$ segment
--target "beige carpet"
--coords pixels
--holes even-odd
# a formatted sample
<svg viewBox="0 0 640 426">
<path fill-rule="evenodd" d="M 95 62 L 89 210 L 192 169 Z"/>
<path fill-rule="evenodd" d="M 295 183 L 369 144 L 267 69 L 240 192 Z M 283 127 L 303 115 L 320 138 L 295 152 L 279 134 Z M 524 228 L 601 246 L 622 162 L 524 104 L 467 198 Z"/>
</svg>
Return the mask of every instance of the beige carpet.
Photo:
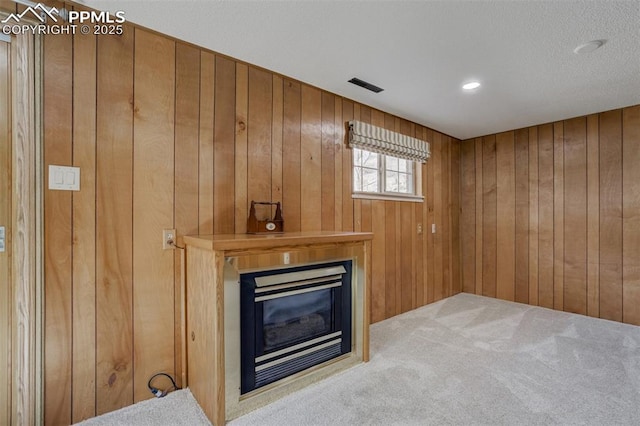
<svg viewBox="0 0 640 426">
<path fill-rule="evenodd" d="M 233 426 L 256 425 L 512 425 L 640 425 L 640 328 L 623 324 L 466 294 L 460 294 L 444 300 L 373 325 L 371 330 L 372 358 L 370 362 L 351 369 L 230 422 Z M 149 401 L 88 421 L 83 425 L 208 425 L 189 391 L 179 391 L 163 399 Z"/>
</svg>

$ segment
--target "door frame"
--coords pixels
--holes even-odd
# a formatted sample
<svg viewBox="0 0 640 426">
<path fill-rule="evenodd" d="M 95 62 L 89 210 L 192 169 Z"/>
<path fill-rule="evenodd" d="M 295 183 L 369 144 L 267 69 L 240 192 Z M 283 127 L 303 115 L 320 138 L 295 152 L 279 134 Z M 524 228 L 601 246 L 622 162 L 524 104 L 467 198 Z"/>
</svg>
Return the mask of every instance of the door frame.
<svg viewBox="0 0 640 426">
<path fill-rule="evenodd" d="M 12 199 L 11 242 L 9 248 L 12 260 L 11 271 L 11 364 L 12 368 L 11 387 L 11 424 L 43 424 L 43 359 L 44 279 L 43 250 L 44 244 L 43 221 L 43 187 L 42 100 L 42 36 L 30 34 L 11 35 L 11 48 L 12 136 L 11 140 L 12 162 Z M 7 14 L 0 11 L 0 17 L 5 18 Z"/>
<path fill-rule="evenodd" d="M 2 65 L 0 65 L 0 82 L 2 99 L 0 99 L 0 139 L 2 140 L 0 148 L 0 193 L 2 193 L 0 201 L 0 225 L 5 226 L 4 249 L 0 256 L 0 316 L 0 362 L 0 424 L 10 424 L 11 414 L 11 319 L 11 297 L 9 282 L 11 275 L 11 263 L 10 250 L 8 246 L 11 242 L 12 211 L 11 206 L 11 166 L 12 162 L 11 155 L 11 121 L 11 49 L 11 38 L 0 34 L 0 53 Z"/>
</svg>

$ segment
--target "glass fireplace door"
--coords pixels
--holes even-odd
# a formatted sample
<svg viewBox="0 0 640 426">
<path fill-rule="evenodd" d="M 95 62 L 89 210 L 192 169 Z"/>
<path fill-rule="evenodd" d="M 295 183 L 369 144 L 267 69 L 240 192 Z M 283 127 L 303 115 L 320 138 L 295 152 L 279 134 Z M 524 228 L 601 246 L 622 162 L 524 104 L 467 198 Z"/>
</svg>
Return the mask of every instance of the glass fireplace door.
<svg viewBox="0 0 640 426">
<path fill-rule="evenodd" d="M 301 342 L 330 332 L 334 320 L 333 303 L 333 291 L 329 289 L 321 289 L 299 294 L 291 294 L 265 300 L 262 304 L 262 327 L 258 332 L 258 339 L 262 340 L 262 352 L 256 355 L 261 355 L 294 345 Z"/>
</svg>

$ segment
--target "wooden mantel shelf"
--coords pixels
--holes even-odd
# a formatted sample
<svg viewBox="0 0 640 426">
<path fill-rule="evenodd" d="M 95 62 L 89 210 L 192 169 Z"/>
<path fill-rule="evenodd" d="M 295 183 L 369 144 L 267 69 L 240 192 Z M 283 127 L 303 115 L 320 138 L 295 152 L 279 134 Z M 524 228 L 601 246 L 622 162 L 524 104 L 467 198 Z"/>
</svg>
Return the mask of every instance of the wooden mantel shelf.
<svg viewBox="0 0 640 426">
<path fill-rule="evenodd" d="M 330 244 L 367 241 L 373 239 L 373 233 L 367 232 L 346 232 L 324 231 L 312 231 L 308 232 L 287 232 L 279 234 L 232 234 L 210 235 L 186 236 L 184 238 L 185 243 L 194 246 L 207 250 L 218 251 L 231 251 L 236 252 L 284 248 L 294 246 L 298 247 L 311 246 L 315 246 L 323 244 Z"/>
<path fill-rule="evenodd" d="M 280 234 L 236 234 L 184 236 L 186 250 L 186 322 L 185 343 L 189 388 L 207 416 L 217 426 L 224 426 L 228 413 L 231 419 L 240 410 L 247 409 L 259 399 L 265 403 L 275 396 L 312 382 L 313 374 L 321 378 L 322 370 L 310 373 L 306 379 L 301 375 L 294 380 L 288 380 L 251 399 L 241 399 L 239 392 L 240 376 L 238 363 L 240 346 L 239 323 L 239 288 L 237 278 L 233 276 L 253 262 L 260 267 L 285 267 L 282 252 L 290 252 L 290 265 L 349 258 L 354 259 L 353 305 L 354 313 L 354 345 L 351 355 L 342 361 L 336 361 L 331 368 L 347 367 L 354 362 L 366 362 L 369 358 L 369 316 L 368 295 L 370 284 L 371 241 L 374 235 L 369 232 L 351 232 L 317 231 L 313 232 L 287 232 Z M 231 274 L 232 279 L 226 280 L 226 273 Z"/>
</svg>

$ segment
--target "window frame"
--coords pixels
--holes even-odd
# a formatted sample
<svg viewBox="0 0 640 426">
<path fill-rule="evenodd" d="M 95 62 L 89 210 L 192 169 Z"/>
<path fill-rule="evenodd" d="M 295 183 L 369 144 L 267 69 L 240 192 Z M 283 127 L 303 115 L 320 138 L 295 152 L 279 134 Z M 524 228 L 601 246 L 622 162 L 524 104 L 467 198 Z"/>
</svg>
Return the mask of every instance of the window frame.
<svg viewBox="0 0 640 426">
<path fill-rule="evenodd" d="M 351 170 L 352 182 L 352 198 L 357 199 L 374 199 L 403 201 L 420 202 L 424 202 L 424 196 L 422 190 L 422 163 L 412 160 L 407 160 L 411 165 L 411 173 L 387 169 L 387 157 L 403 159 L 389 155 L 354 147 L 353 150 L 358 150 L 362 152 L 374 153 L 378 155 L 377 167 L 378 179 L 378 191 L 360 191 L 355 189 L 355 181 L 354 176 L 356 168 L 365 169 L 374 169 L 371 167 L 365 167 L 362 165 L 357 165 L 355 151 L 352 152 Z M 410 175 L 412 177 L 410 184 L 413 190 L 411 193 L 386 191 L 386 175 L 387 171 Z"/>
</svg>

